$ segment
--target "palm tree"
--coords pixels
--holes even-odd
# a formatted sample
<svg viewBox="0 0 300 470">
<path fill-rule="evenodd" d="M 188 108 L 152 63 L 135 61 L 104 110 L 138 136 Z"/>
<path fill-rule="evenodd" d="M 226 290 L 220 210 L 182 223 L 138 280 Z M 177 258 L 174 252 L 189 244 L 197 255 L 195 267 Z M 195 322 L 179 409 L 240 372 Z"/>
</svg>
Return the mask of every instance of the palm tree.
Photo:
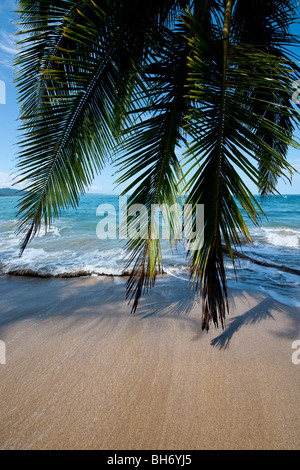
<svg viewBox="0 0 300 470">
<path fill-rule="evenodd" d="M 235 263 L 234 250 L 243 240 L 252 241 L 245 220 L 258 224 L 263 210 L 244 181 L 245 176 L 255 183 L 262 197 L 276 193 L 276 184 L 279 178 L 290 178 L 293 171 L 286 158 L 289 146 L 300 148 L 293 134 L 299 123 L 299 114 L 291 103 L 292 87 L 300 72 L 290 46 L 297 45 L 297 38 L 291 34 L 290 28 L 297 18 L 297 0 L 79 0 L 20 0 L 19 11 L 22 38 L 18 42 L 20 50 L 16 60 L 17 84 L 21 106 L 21 132 L 19 162 L 19 179 L 28 191 L 20 200 L 18 233 L 23 235 L 22 252 L 43 223 L 47 226 L 68 206 L 77 207 L 80 198 L 107 161 L 113 161 L 119 173 L 118 183 L 127 183 L 126 193 L 131 193 L 127 204 L 174 204 L 180 194 L 187 194 L 187 204 L 205 204 L 204 242 L 200 250 L 191 247 L 189 253 L 191 278 L 202 299 L 202 327 L 208 330 L 211 323 L 224 325 L 225 314 L 228 309 L 226 278 L 224 266 L 224 249 Z M 160 240 L 149 238 L 130 240 L 127 244 L 133 268 L 127 284 L 127 297 L 133 300 L 134 311 L 143 292 L 153 286 L 156 276 L 162 268 Z M 171 227 L 173 235 L 175 229 L 173 220 Z"/>
</svg>

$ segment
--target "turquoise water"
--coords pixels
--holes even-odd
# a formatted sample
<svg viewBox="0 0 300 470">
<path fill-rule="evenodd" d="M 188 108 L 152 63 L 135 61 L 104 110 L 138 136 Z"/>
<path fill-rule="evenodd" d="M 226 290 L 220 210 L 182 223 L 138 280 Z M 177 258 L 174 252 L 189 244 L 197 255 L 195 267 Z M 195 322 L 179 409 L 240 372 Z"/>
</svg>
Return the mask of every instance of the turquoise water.
<svg viewBox="0 0 300 470">
<path fill-rule="evenodd" d="M 113 204 L 118 215 L 118 196 L 111 196 L 87 194 L 82 199 L 78 209 L 65 211 L 60 219 L 54 221 L 48 233 L 43 229 L 28 247 L 20 259 L 19 254 L 20 240 L 15 236 L 16 222 L 15 218 L 17 197 L 0 197 L 0 274 L 3 275 L 11 271 L 29 269 L 39 274 L 62 274 L 82 271 L 94 275 L 122 275 L 126 264 L 125 240 L 113 239 L 101 240 L 97 237 L 96 228 L 101 219 L 96 213 L 99 204 Z M 262 205 L 267 217 L 262 218 L 260 228 L 249 225 L 254 244 L 243 246 L 243 252 L 259 260 L 300 269 L 300 194 L 281 197 L 270 196 Z M 242 260 L 238 265 L 238 284 L 236 281 L 230 260 L 226 260 L 227 275 L 230 286 L 243 288 L 248 287 L 258 288 L 271 294 L 274 298 L 294 306 L 300 306 L 300 277 L 273 269 L 258 266 L 249 261 Z M 186 283 L 187 275 L 187 263 L 183 247 L 179 245 L 178 249 L 172 253 L 167 241 L 163 240 L 164 270 L 172 276 L 176 276 Z"/>
</svg>

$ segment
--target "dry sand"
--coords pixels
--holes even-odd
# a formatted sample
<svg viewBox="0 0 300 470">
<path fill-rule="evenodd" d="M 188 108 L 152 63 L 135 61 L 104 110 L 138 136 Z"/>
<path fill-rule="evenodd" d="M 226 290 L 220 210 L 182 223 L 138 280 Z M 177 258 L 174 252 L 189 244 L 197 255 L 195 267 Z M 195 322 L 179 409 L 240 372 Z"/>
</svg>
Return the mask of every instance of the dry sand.
<svg viewBox="0 0 300 470">
<path fill-rule="evenodd" d="M 300 366 L 292 363 L 292 342 L 300 338 L 300 311 L 286 306 L 261 293 L 231 291 L 231 311 L 225 331 L 212 329 L 208 334 L 201 331 L 199 307 L 183 282 L 167 278 L 160 279 L 153 291 L 142 300 L 138 315 L 132 316 L 124 298 L 124 281 L 98 278 L 59 279 L 1 278 L 0 283 L 0 339 L 6 343 L 7 364 L 0 366 L 0 449 L 133 449 L 137 450 L 248 449 L 298 449 L 300 442 Z"/>
</svg>

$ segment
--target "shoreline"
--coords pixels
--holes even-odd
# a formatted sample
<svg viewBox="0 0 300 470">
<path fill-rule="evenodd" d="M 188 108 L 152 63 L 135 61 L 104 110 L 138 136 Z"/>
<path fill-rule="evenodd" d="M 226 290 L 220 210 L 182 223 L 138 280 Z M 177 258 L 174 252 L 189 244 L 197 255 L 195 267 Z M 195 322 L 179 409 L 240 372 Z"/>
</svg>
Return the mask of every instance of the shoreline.
<svg viewBox="0 0 300 470">
<path fill-rule="evenodd" d="M 96 277 L 127 277 L 131 274 L 127 271 L 125 271 L 120 274 L 98 273 L 88 271 L 80 270 L 72 272 L 67 272 L 58 274 L 44 273 L 36 271 L 29 269 L 19 269 L 17 270 L 13 270 L 8 272 L 1 275 L 0 276 L 7 277 L 18 277 L 42 279 L 69 279 L 81 277 L 83 278 Z M 161 274 L 166 274 L 165 272 Z"/>
<path fill-rule="evenodd" d="M 0 279 L 11 279 L 12 281 L 15 279 L 42 279 L 46 280 L 65 279 L 71 279 L 69 280 L 80 278 L 84 279 L 97 278 L 100 280 L 110 279 L 117 282 L 118 279 L 127 281 L 130 275 L 130 271 L 125 271 L 122 273 L 111 273 L 105 272 L 101 273 L 97 272 L 82 270 L 52 274 L 48 272 L 45 273 L 36 271 L 29 269 L 20 269 L 22 268 L 5 273 L 0 273 Z M 239 279 L 232 279 L 228 280 L 228 291 L 236 291 L 259 292 L 271 297 L 278 302 L 293 308 L 300 309 L 300 299 L 295 297 L 285 296 L 284 293 L 275 288 L 275 289 L 266 288 L 262 285 L 256 286 L 247 282 L 243 281 Z M 174 280 L 176 282 L 184 282 L 188 287 L 192 289 L 192 282 L 186 274 L 186 278 L 182 273 L 177 274 L 172 274 L 163 270 L 163 271 L 156 276 L 156 284 L 159 279 L 166 279 L 170 281 Z"/>
<path fill-rule="evenodd" d="M 226 317 L 226 330 L 211 328 L 208 333 L 202 332 L 200 306 L 186 284 L 168 276 L 161 276 L 152 292 L 144 296 L 135 315 L 130 314 L 131 307 L 125 300 L 124 279 L 99 276 L 68 279 L 49 279 L 2 276 L 0 280 L 0 339 L 6 343 L 6 365 L 0 365 L 0 391 L 2 399 L 0 414 L 0 449 L 29 449 L 184 450 L 203 449 L 298 449 L 300 442 L 300 366 L 292 363 L 292 342 L 300 339 L 300 310 L 282 304 L 260 291 L 230 289 L 230 315 Z"/>
</svg>

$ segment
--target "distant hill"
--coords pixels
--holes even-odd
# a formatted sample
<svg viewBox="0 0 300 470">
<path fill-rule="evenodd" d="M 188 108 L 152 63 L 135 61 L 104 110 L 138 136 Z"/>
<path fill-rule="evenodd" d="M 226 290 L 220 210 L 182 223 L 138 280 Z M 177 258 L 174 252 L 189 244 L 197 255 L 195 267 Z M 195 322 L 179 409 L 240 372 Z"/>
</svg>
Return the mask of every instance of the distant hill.
<svg viewBox="0 0 300 470">
<path fill-rule="evenodd" d="M 20 190 L 19 190 L 8 188 L 0 188 L 0 197 L 3 196 L 18 196 L 25 192 L 24 191 Z"/>
</svg>

